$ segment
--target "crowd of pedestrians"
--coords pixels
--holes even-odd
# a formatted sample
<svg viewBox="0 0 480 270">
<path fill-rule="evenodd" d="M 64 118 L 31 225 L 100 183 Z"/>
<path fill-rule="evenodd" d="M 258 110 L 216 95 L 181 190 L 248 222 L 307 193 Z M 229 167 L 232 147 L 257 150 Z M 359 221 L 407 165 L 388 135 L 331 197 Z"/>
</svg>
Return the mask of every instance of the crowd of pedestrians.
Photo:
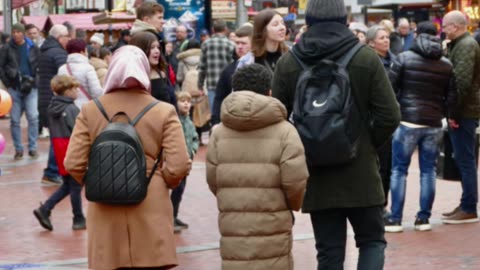
<svg viewBox="0 0 480 270">
<path fill-rule="evenodd" d="M 189 228 L 179 211 L 192 161 L 202 142 L 202 131 L 209 130 L 206 176 L 207 183 L 217 202 L 222 269 L 293 269 L 292 245 L 293 211 L 308 213 L 311 219 L 319 269 L 343 269 L 347 235 L 347 220 L 352 225 L 359 254 L 358 269 L 383 269 L 386 247 L 385 232 L 401 232 L 408 171 L 414 151 L 418 148 L 420 171 L 419 211 L 415 215 L 414 229 L 420 231 L 432 230 L 430 219 L 435 198 L 436 170 L 441 144 L 447 131 L 460 173 L 463 193 L 458 206 L 441 217 L 445 224 L 477 223 L 478 184 L 475 152 L 480 106 L 480 46 L 467 30 L 467 19 L 462 12 L 452 11 L 444 15 L 442 29 L 446 39 L 442 41 L 437 25 L 427 21 L 413 24 L 403 17 L 396 22 L 385 20 L 369 27 L 347 22 L 347 11 L 342 0 L 310 0 L 306 6 L 305 25 L 295 35 L 295 42 L 286 43 L 287 29 L 283 17 L 272 9 L 262 10 L 249 22 L 229 33 L 225 20 L 213 20 L 213 34 L 203 31 L 200 40 L 192 37 L 186 24 L 177 26 L 175 42 L 168 42 L 163 38 L 164 6 L 148 1 L 138 7 L 132 29 L 122 31 L 117 43 L 107 47 L 103 34 L 96 33 L 87 39 L 69 23 L 53 25 L 45 40 L 34 25 L 13 24 L 11 38 L 0 50 L 0 79 L 14 100 L 9 121 L 16 161 L 24 158 L 20 120 L 24 111 L 28 122 L 28 157 L 38 159 L 37 141 L 41 135 L 49 136 L 50 144 L 47 164 L 40 179 L 43 184 L 61 186 L 33 212 L 42 227 L 53 230 L 50 216 L 55 205 L 69 194 L 71 198 L 74 230 L 88 229 L 88 261 L 90 269 L 169 269 L 177 265 L 174 234 Z M 89 199 L 86 218 L 83 213 L 80 195 L 92 162 L 91 148 L 97 137 L 117 121 L 133 124 L 143 147 L 144 167 L 139 173 L 148 175 L 147 192 L 135 205 L 99 203 Z M 339 86 L 348 90 L 353 102 L 346 104 L 359 113 L 346 133 L 357 135 L 350 160 L 332 164 L 313 163 L 303 121 L 315 121 L 335 106 L 335 98 L 314 92 Z M 316 72 L 332 66 L 341 70 L 349 85 L 337 85 L 338 81 L 314 83 Z M 132 180 L 119 174 L 119 179 L 127 187 Z M 323 126 L 312 131 L 320 134 L 331 127 Z M 112 159 L 122 157 L 123 153 L 112 153 Z"/>
</svg>

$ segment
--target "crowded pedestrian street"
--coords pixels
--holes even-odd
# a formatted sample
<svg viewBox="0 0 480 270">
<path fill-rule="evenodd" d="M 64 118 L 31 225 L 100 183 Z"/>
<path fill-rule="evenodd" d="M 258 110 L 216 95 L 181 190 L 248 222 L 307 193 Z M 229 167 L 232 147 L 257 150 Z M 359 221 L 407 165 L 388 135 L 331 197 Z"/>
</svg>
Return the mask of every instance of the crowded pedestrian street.
<svg viewBox="0 0 480 270">
<path fill-rule="evenodd" d="M 39 158 L 35 160 L 25 158 L 20 161 L 13 161 L 14 151 L 9 134 L 9 119 L 1 119 L 0 124 L 0 132 L 7 140 L 6 149 L 0 156 L 0 167 L 2 171 L 0 178 L 0 253 L 0 269 L 41 269 L 64 270 L 87 269 L 87 230 L 72 231 L 72 214 L 69 200 L 64 200 L 57 206 L 52 214 L 53 231 L 47 231 L 40 226 L 31 212 L 58 187 L 43 186 L 40 181 L 48 156 L 48 139 L 39 139 Z M 447 225 L 441 223 L 441 213 L 450 210 L 451 206 L 457 204 L 461 191 L 460 182 L 437 180 L 436 200 L 433 207 L 431 220 L 432 231 L 414 231 L 413 225 L 418 207 L 419 181 L 419 171 L 416 153 L 409 170 L 406 201 L 403 220 L 404 232 L 395 234 L 385 234 L 388 242 L 384 269 L 391 270 L 413 269 L 432 270 L 480 269 L 480 233 L 480 223 L 457 225 Z M 221 259 L 219 251 L 219 234 L 217 222 L 218 211 L 215 198 L 207 188 L 205 158 L 207 146 L 201 146 L 194 160 L 178 217 L 189 223 L 189 228 L 175 235 L 177 255 L 179 260 L 179 266 L 173 269 L 190 270 L 221 270 Z M 295 216 L 296 220 L 293 229 L 293 253 L 295 269 L 303 270 L 316 269 L 315 243 L 309 215 L 296 212 Z M 345 270 L 356 269 L 358 254 L 355 244 L 351 227 L 349 227 L 345 263 Z M 28 123 L 24 118 L 21 124 L 24 134 Z M 84 211 L 88 212 L 86 200 L 83 195 Z M 204 132 L 203 141 L 207 143 L 208 137 Z"/>
</svg>

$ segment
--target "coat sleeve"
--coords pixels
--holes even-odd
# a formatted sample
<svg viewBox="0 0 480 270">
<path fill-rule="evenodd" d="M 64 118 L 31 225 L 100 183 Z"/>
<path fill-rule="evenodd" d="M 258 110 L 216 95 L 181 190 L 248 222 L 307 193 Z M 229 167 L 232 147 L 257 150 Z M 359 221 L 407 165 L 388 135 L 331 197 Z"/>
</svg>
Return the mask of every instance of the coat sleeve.
<svg viewBox="0 0 480 270">
<path fill-rule="evenodd" d="M 193 122 L 189 121 L 189 132 L 191 133 L 190 135 L 192 139 L 192 149 L 193 153 L 191 153 L 192 155 L 192 160 L 193 158 L 193 157 L 198 150 L 199 146 L 199 137 L 197 133 L 194 125 Z"/>
<path fill-rule="evenodd" d="M 199 89 L 202 89 L 205 81 L 206 76 L 207 62 L 207 49 L 206 44 L 208 43 L 203 43 L 201 49 L 201 55 L 198 67 L 199 73 L 198 79 L 197 86 Z"/>
<path fill-rule="evenodd" d="M 52 50 L 52 54 L 54 65 L 55 63 L 56 70 L 66 63 L 67 61 L 67 56 L 68 56 L 65 50 L 61 49 L 55 49 L 57 50 Z"/>
<path fill-rule="evenodd" d="M 464 105 L 465 102 L 465 98 L 467 98 L 470 91 L 472 87 L 473 78 L 475 70 L 475 63 L 477 50 L 476 47 L 477 44 L 472 42 L 473 43 L 466 43 L 462 48 L 458 48 L 459 51 L 456 53 L 453 65 L 456 78 L 457 89 L 459 97 L 459 102 Z"/>
<path fill-rule="evenodd" d="M 103 90 L 96 72 L 93 67 L 88 64 L 88 67 L 86 76 L 87 80 L 87 84 L 86 86 L 89 93 L 92 98 L 96 98 L 101 96 L 102 94 L 103 96 Z"/>
<path fill-rule="evenodd" d="M 178 68 L 176 76 L 177 84 L 181 85 L 184 80 L 184 78 L 186 71 L 186 67 L 184 63 L 184 61 L 179 61 Z"/>
<path fill-rule="evenodd" d="M 405 62 L 404 60 L 405 58 L 403 53 L 401 53 L 393 63 L 392 68 L 389 70 L 388 75 L 392 87 L 397 99 L 400 97 L 401 93 L 400 94 L 401 86 L 401 82 L 403 79 L 403 71 Z"/>
<path fill-rule="evenodd" d="M 220 113 L 221 105 L 223 101 L 226 97 L 232 91 L 231 84 L 232 74 L 229 72 L 230 68 L 229 70 L 230 65 L 228 65 L 222 72 L 218 81 L 215 92 L 215 96 L 214 101 L 211 118 L 211 124 L 214 125 L 220 123 Z"/>
<path fill-rule="evenodd" d="M 448 85 L 446 87 L 445 99 L 447 111 L 447 115 L 446 116 L 450 119 L 458 119 L 459 115 L 459 109 L 461 108 L 461 104 L 458 103 L 458 95 L 456 81 L 455 75 L 452 70 L 449 81 Z"/>
<path fill-rule="evenodd" d="M 289 129 L 284 140 L 282 155 L 280 161 L 280 167 L 282 188 L 285 193 L 288 204 L 291 210 L 297 211 L 301 208 L 305 191 L 306 183 L 309 175 L 306 163 L 303 145 L 297 132 L 294 127 L 288 124 Z"/>
<path fill-rule="evenodd" d="M 383 66 L 382 63 L 372 57 L 378 57 L 372 53 L 370 64 L 372 68 L 370 84 L 369 88 L 370 90 L 369 96 L 368 113 L 370 116 L 370 133 L 373 145 L 378 148 L 384 144 L 391 136 L 399 124 L 401 117 L 400 110 L 390 83 Z"/>
<path fill-rule="evenodd" d="M 163 154 L 162 158 L 163 160 L 162 172 L 163 178 L 169 188 L 173 188 L 177 186 L 183 178 L 187 175 L 191 168 L 191 162 L 188 153 L 181 124 L 174 108 L 175 107 L 170 107 L 163 125 L 163 137 L 161 142 Z"/>
<path fill-rule="evenodd" d="M 215 196 L 217 191 L 216 172 L 218 164 L 217 151 L 217 147 L 216 142 L 217 144 L 216 135 L 216 129 L 213 131 L 208 144 L 207 152 L 206 167 L 207 167 L 206 174 L 207 181 L 209 188 Z M 219 128 L 221 127 L 217 127 L 217 129 Z"/>
<path fill-rule="evenodd" d="M 9 82 L 9 80 L 6 73 L 7 69 L 5 68 L 8 60 L 8 55 L 7 50 L 8 46 L 4 46 L 4 47 L 0 49 L 0 67 L 3 67 L 1 68 L 0 69 L 0 80 L 5 84 Z"/>
<path fill-rule="evenodd" d="M 64 162 L 65 168 L 74 179 L 81 184 L 83 184 L 83 179 L 87 169 L 88 157 L 90 151 L 91 145 L 91 140 L 88 127 L 88 120 L 86 117 L 86 106 L 83 106 L 81 111 L 76 120 L 72 135 L 69 144 Z"/>
<path fill-rule="evenodd" d="M 296 86 L 297 79 L 294 74 L 289 74 L 286 69 L 291 65 L 298 65 L 291 55 L 291 51 L 282 56 L 279 60 L 273 76 L 272 85 L 272 96 L 276 98 L 281 101 L 286 108 L 288 117 L 292 113 L 293 107 L 294 98 Z M 298 74 L 302 71 L 299 69 Z"/>
</svg>

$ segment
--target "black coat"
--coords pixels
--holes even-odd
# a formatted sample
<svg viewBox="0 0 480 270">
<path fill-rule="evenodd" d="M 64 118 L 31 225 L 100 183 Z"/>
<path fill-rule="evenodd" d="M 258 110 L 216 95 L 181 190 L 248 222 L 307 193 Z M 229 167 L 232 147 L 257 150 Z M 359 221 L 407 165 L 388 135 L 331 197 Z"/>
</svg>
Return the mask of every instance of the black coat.
<svg viewBox="0 0 480 270">
<path fill-rule="evenodd" d="M 0 55 L 0 78 L 7 88 L 14 88 L 18 87 L 19 82 L 20 60 L 20 55 L 18 51 L 18 45 L 15 44 L 13 40 L 12 40 L 4 46 L 1 50 Z M 29 54 L 28 56 L 30 64 L 30 68 L 32 73 L 31 75 L 35 78 L 37 74 L 39 51 L 38 47 L 29 39 L 25 37 L 25 40 Z"/>
<path fill-rule="evenodd" d="M 456 114 L 457 96 L 453 67 L 449 60 L 442 56 L 442 48 L 441 41 L 436 37 L 424 34 L 418 36 L 410 50 L 399 54 L 389 73 L 390 78 L 400 106 L 402 117 L 402 121 L 434 127 L 439 127 L 442 125 L 441 121 L 443 117 L 455 118 Z"/>
<path fill-rule="evenodd" d="M 384 144 L 398 126 L 400 118 L 400 112 L 392 89 L 383 66 L 379 60 L 377 54 L 370 48 L 363 46 L 352 59 L 347 68 L 349 74 L 352 90 L 356 92 L 360 100 L 358 105 L 363 115 L 369 115 L 368 124 L 364 123 L 368 132 L 363 132 L 360 141 L 357 158 L 350 163 L 327 167 L 309 168 L 309 176 L 302 210 L 308 212 L 331 208 L 366 207 L 383 205 L 385 200 L 377 160 L 376 148 Z M 345 25 L 332 22 L 325 22 L 312 25 L 302 36 L 300 41 L 294 47 L 300 58 L 310 66 L 322 59 L 328 59 L 337 60 L 359 41 Z M 297 84 L 301 68 L 289 51 L 281 57 L 276 66 L 273 79 L 272 94 L 286 106 L 289 114 L 291 113 Z"/>
<path fill-rule="evenodd" d="M 221 105 L 223 101 L 232 91 L 232 77 L 235 72 L 237 67 L 238 61 L 234 61 L 234 62 L 225 67 L 220 76 L 219 80 L 217 84 L 211 119 L 211 124 L 214 125 L 220 123 L 220 111 Z"/>
<path fill-rule="evenodd" d="M 40 124 L 45 125 L 45 121 L 46 117 L 47 109 L 50 103 L 53 93 L 50 87 L 50 82 L 53 77 L 57 74 L 58 70 L 62 65 L 66 63 L 67 57 L 67 52 L 56 39 L 50 36 L 45 41 L 42 46 L 40 50 L 40 55 L 38 63 L 39 67 L 38 69 L 39 83 L 38 85 L 39 93 L 38 107 L 42 123 Z"/>
</svg>

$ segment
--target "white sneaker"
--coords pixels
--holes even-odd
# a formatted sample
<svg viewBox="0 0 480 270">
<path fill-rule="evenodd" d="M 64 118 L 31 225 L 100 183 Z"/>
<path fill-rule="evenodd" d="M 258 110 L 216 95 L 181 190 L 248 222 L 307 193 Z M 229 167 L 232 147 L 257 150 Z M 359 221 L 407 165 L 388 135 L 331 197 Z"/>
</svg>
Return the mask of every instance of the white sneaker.
<svg viewBox="0 0 480 270">
<path fill-rule="evenodd" d="M 43 126 L 42 131 L 39 135 L 39 138 L 49 138 L 50 136 L 48 128 L 44 127 Z"/>
</svg>

